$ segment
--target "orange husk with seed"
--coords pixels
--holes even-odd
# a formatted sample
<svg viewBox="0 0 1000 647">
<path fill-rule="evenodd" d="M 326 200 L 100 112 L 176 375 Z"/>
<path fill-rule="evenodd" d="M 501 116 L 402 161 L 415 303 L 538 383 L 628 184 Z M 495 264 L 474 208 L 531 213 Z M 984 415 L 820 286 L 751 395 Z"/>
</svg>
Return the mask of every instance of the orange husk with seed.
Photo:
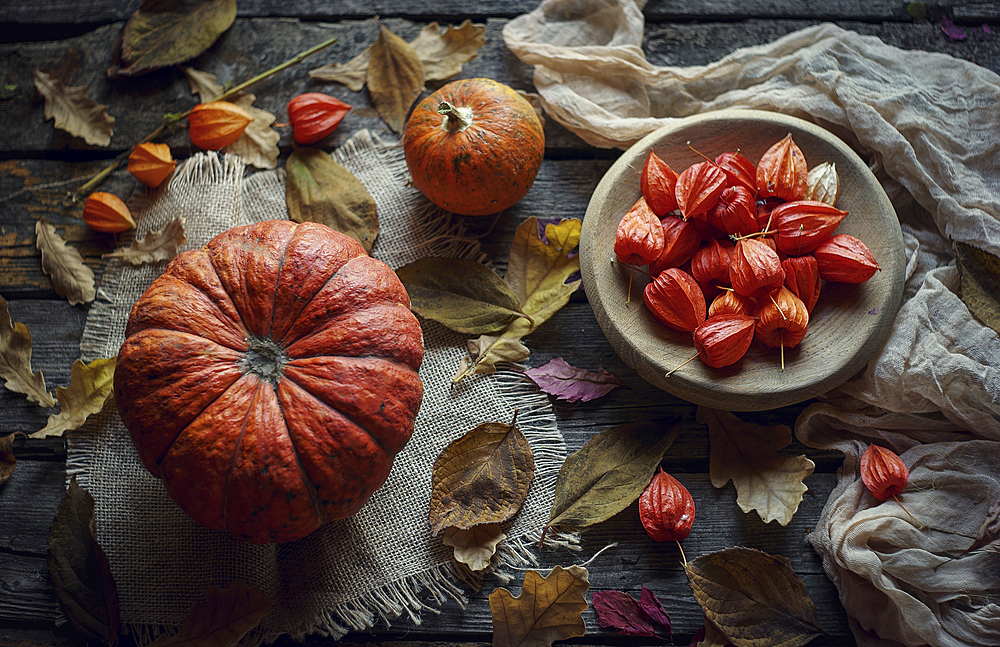
<svg viewBox="0 0 1000 647">
<path fill-rule="evenodd" d="M 648 155 L 640 179 L 640 191 L 652 210 L 661 219 L 669 213 L 678 209 L 675 191 L 678 175 L 670 166 L 651 150 Z"/>
<path fill-rule="evenodd" d="M 216 101 L 197 105 L 193 108 L 188 116 L 189 130 L 189 136 L 192 142 L 200 148 L 207 150 L 218 150 L 236 141 L 243 133 L 253 119 L 247 112 L 235 104 L 224 101 Z"/>
<path fill-rule="evenodd" d="M 805 194 L 807 187 L 808 166 L 803 154 L 789 133 L 786 137 L 776 143 L 763 154 L 757 165 L 756 183 L 759 197 L 765 198 L 776 197 L 788 201 L 801 200 Z"/>
<path fill-rule="evenodd" d="M 170 175 L 176 166 L 176 162 L 172 157 L 168 144 L 145 142 L 134 147 L 128 158 L 127 170 L 136 178 L 151 188 L 156 188 Z"/>
<path fill-rule="evenodd" d="M 681 211 L 684 220 L 704 214 L 715 205 L 721 192 L 726 186 L 726 175 L 720 168 L 713 163 L 707 161 L 694 164 L 683 171 L 678 177 L 675 187 L 675 195 L 678 207 Z"/>
<path fill-rule="evenodd" d="M 755 334 L 766 346 L 772 347 L 789 348 L 797 346 L 803 339 L 807 331 L 809 320 L 809 314 L 804 302 L 787 288 L 783 286 L 758 301 L 754 313 L 757 318 Z"/>
<path fill-rule="evenodd" d="M 816 259 L 810 255 L 786 258 L 782 262 L 782 266 L 785 271 L 784 286 L 801 299 L 811 314 L 819 298 L 821 287 L 821 280 Z"/>
<path fill-rule="evenodd" d="M 86 200 L 82 216 L 85 223 L 93 230 L 104 233 L 119 233 L 135 228 L 135 223 L 125 202 L 113 194 L 105 192 L 93 192 Z"/>
<path fill-rule="evenodd" d="M 753 163 L 739 152 L 727 152 L 716 157 L 714 161 L 727 176 L 727 186 L 743 186 L 755 196 L 757 191 L 756 182 L 756 168 Z"/>
<path fill-rule="evenodd" d="M 876 499 L 883 501 L 899 495 L 904 491 L 908 483 L 909 474 L 908 469 L 899 456 L 890 450 L 877 445 L 869 445 L 863 453 L 860 462 L 860 470 L 863 483 Z"/>
<path fill-rule="evenodd" d="M 614 246 L 614 252 L 619 262 L 627 264 L 640 265 L 645 265 L 657 259 L 663 250 L 664 244 L 663 228 L 659 218 L 652 211 L 644 198 L 640 197 L 629 211 L 624 215 L 617 228 Z"/>
<path fill-rule="evenodd" d="M 723 239 L 709 239 L 707 243 L 697 250 L 691 258 L 691 274 L 699 284 L 706 295 L 713 294 L 717 288 L 731 286 L 729 270 L 732 263 L 733 244 Z"/>
<path fill-rule="evenodd" d="M 679 267 L 688 261 L 699 248 L 701 244 L 701 237 L 690 222 L 671 216 L 666 216 L 661 222 L 664 234 L 664 245 L 663 250 L 657 259 L 649 263 L 649 273 L 655 277 L 664 270 L 671 267 Z"/>
<path fill-rule="evenodd" d="M 668 327 L 689 332 L 695 330 L 706 318 L 706 300 L 698 284 L 689 274 L 678 268 L 667 268 L 645 287 L 643 294 L 644 303 L 654 317 Z"/>
<path fill-rule="evenodd" d="M 734 364 L 745 355 L 753 339 L 756 321 L 752 316 L 737 314 L 719 314 L 709 318 L 694 331 L 694 345 L 703 363 L 714 368 L 720 368 Z"/>
<path fill-rule="evenodd" d="M 732 254 L 732 262 L 729 269 L 731 286 L 740 294 L 759 299 L 782 285 L 784 278 L 784 273 L 779 256 L 768 244 L 752 237 L 737 241 Z"/>
<path fill-rule="evenodd" d="M 705 219 L 711 225 L 729 235 L 744 236 L 759 232 L 756 216 L 756 206 L 752 192 L 744 187 L 738 185 L 724 188 L 720 194 L 714 207 L 706 212 Z"/>
<path fill-rule="evenodd" d="M 777 232 L 773 235 L 778 249 L 787 254 L 797 256 L 812 252 L 820 243 L 829 238 L 848 212 L 840 210 L 824 202 L 804 200 L 782 203 L 771 211 L 771 227 Z"/>
<path fill-rule="evenodd" d="M 821 278 L 828 281 L 855 284 L 863 283 L 872 277 L 880 268 L 872 253 L 865 243 L 856 237 L 846 234 L 838 234 L 824 241 L 813 251 L 813 255 L 816 259 Z"/>
<path fill-rule="evenodd" d="M 293 128 L 293 137 L 296 143 L 304 145 L 310 145 L 323 139 L 334 131 L 352 106 L 336 98 L 326 94 L 317 92 L 308 92 L 292 97 L 287 106 L 288 116 Z"/>
<path fill-rule="evenodd" d="M 712 302 L 709 306 L 707 316 L 709 318 L 722 314 L 735 314 L 751 316 L 755 307 L 755 301 L 749 297 L 743 296 L 731 289 L 726 289 L 721 292 Z"/>
</svg>

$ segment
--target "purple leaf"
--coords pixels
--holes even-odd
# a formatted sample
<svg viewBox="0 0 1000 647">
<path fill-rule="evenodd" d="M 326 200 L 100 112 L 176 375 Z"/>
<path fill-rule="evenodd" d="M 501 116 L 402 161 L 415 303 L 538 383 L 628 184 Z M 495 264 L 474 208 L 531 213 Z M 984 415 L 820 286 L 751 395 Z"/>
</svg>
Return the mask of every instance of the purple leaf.
<svg viewBox="0 0 1000 647">
<path fill-rule="evenodd" d="M 612 590 L 594 592 L 592 598 L 594 608 L 600 625 L 605 628 L 615 628 L 625 635 L 649 637 L 657 637 L 655 630 L 651 621 L 634 598 L 623 592 Z"/>
<path fill-rule="evenodd" d="M 580 401 L 586 402 L 604 396 L 616 387 L 621 385 L 620 381 L 601 367 L 596 373 L 573 367 L 561 358 L 556 358 L 539 367 L 528 369 L 524 372 L 543 392 L 554 395 L 559 399 L 575 402 Z"/>
<path fill-rule="evenodd" d="M 698 643 L 704 640 L 706 635 L 706 630 L 703 625 L 694 635 L 688 647 L 697 647 Z"/>
<path fill-rule="evenodd" d="M 940 23 L 941 31 L 949 38 L 953 40 L 964 40 L 967 38 L 967 34 L 960 27 L 956 26 L 948 16 L 943 16 Z"/>
<path fill-rule="evenodd" d="M 639 605 L 643 612 L 654 622 L 665 628 L 668 634 L 672 634 L 670 619 L 664 608 L 654 593 L 642 586 Z"/>
</svg>

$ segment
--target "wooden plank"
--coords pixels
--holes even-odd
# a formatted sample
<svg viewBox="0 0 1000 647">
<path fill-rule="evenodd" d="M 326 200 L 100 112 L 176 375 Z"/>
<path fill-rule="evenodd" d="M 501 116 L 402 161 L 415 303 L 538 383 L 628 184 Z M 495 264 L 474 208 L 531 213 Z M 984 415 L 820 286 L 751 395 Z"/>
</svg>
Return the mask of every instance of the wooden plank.
<svg viewBox="0 0 1000 647">
<path fill-rule="evenodd" d="M 0 623 L 53 623 L 61 612 L 50 583 L 47 562 L 45 556 L 14 554 L 0 551 Z"/>
<path fill-rule="evenodd" d="M 48 531 L 64 493 L 65 467 L 64 462 L 23 460 L 19 455 L 18 448 L 14 448 L 18 461 L 11 478 L 0 489 L 0 552 L 7 551 L 44 557 L 47 553 L 47 543 Z"/>
</svg>

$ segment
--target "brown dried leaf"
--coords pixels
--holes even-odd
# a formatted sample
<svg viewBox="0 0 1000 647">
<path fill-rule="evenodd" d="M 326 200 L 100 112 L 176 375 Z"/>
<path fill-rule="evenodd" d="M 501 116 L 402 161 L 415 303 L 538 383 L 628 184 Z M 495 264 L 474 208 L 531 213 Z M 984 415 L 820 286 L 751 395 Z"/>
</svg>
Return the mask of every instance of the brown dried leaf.
<svg viewBox="0 0 1000 647">
<path fill-rule="evenodd" d="M 246 634 L 257 626 L 270 610 L 273 601 L 267 594 L 237 579 L 224 589 L 213 585 L 207 587 L 204 604 L 193 602 L 184 624 L 177 634 L 171 636 L 163 635 L 148 647 L 235 647 Z"/>
<path fill-rule="evenodd" d="M 425 80 L 442 80 L 458 74 L 464 64 L 476 58 L 479 50 L 486 43 L 486 25 L 476 24 L 467 19 L 457 27 L 447 26 L 443 35 L 437 22 L 431 22 L 423 28 L 417 38 L 410 42 L 421 61 L 424 68 Z"/>
<path fill-rule="evenodd" d="M 367 74 L 367 83 L 372 102 L 382 117 L 394 132 L 401 133 L 409 111 L 424 85 L 424 70 L 422 62 L 413 47 L 380 23 L 380 35 L 373 47 Z"/>
<path fill-rule="evenodd" d="M 96 295 L 93 271 L 85 265 L 83 257 L 77 249 L 66 244 L 65 240 L 56 233 L 54 226 L 40 218 L 35 227 L 36 237 L 36 247 L 41 251 L 41 264 L 43 272 L 51 278 L 55 291 L 61 296 L 66 297 L 72 306 L 92 301 Z"/>
<path fill-rule="evenodd" d="M 343 64 L 329 64 L 314 69 L 309 72 L 309 76 L 316 79 L 341 83 L 353 91 L 358 93 L 364 87 L 371 58 L 373 46 L 369 46 L 353 59 Z"/>
<path fill-rule="evenodd" d="M 113 61 L 107 73 L 110 78 L 134 76 L 187 61 L 198 56 L 208 49 L 235 21 L 237 10 L 236 0 L 146 0 L 129 19 L 116 38 L 113 49 Z"/>
<path fill-rule="evenodd" d="M 379 224 L 376 204 L 364 186 L 353 174 L 322 150 L 297 146 L 286 162 L 286 202 L 291 219 L 297 222 L 309 221 L 322 223 L 357 240 L 370 253 L 379 231 Z"/>
<path fill-rule="evenodd" d="M 489 523 L 475 526 L 469 529 L 461 529 L 453 527 L 445 528 L 442 538 L 442 543 L 447 546 L 453 547 L 455 560 L 467 566 L 473 571 L 482 571 L 488 567 L 498 545 L 506 536 L 501 532 L 499 523 Z"/>
<path fill-rule="evenodd" d="M 701 556 L 686 563 L 685 568 L 689 583 L 696 599 L 708 619 L 716 624 L 734 644 L 776 647 L 801 647 L 823 632 L 818 623 L 815 606 L 808 596 L 805 586 L 784 560 L 760 551 L 742 547 L 736 547 Z"/>
<path fill-rule="evenodd" d="M 697 422 L 708 425 L 710 434 L 710 477 L 714 487 L 722 489 L 731 478 L 737 490 L 737 503 L 743 512 L 757 510 L 764 522 L 777 521 L 782 526 L 787 525 L 796 511 L 807 488 L 802 481 L 813 472 L 815 464 L 803 455 L 792 457 L 781 456 L 776 452 L 791 443 L 792 431 L 787 425 L 765 426 L 743 421 L 731 413 L 699 406 L 696 415 Z"/>
<path fill-rule="evenodd" d="M 178 216 L 169 222 L 160 230 L 147 232 L 141 240 L 136 240 L 127 248 L 120 248 L 110 253 L 102 255 L 103 258 L 118 258 L 135 266 L 169 260 L 176 256 L 181 245 L 185 242 L 184 217 Z"/>
<path fill-rule="evenodd" d="M 492 422 L 481 424 L 447 446 L 435 460 L 432 470 L 432 487 L 429 516 L 432 533 L 436 535 L 445 528 L 452 527 L 467 530 L 480 524 L 501 523 L 510 519 L 519 511 L 527 497 L 534 471 L 533 455 L 528 441 L 514 423 L 508 424 Z"/>
<path fill-rule="evenodd" d="M 46 389 L 41 371 L 33 372 L 31 368 L 31 335 L 25 324 L 12 322 L 6 300 L 0 295 L 0 378 L 4 379 L 6 388 L 10 390 L 27 396 L 29 400 L 43 407 L 55 407 L 56 401 Z"/>
<path fill-rule="evenodd" d="M 74 362 L 71 368 L 71 379 L 69 387 L 55 389 L 60 406 L 60 413 L 49 416 L 46 427 L 30 435 L 39 438 L 62 435 L 65 431 L 79 428 L 91 414 L 100 412 L 111 393 L 113 386 L 113 380 L 116 357 L 95 360 L 86 365 L 79 359 Z"/>
<path fill-rule="evenodd" d="M 16 466 L 16 458 L 13 449 L 13 442 L 16 436 L 26 436 L 20 432 L 15 432 L 6 436 L 0 437 L 0 486 L 2 486 L 11 476 Z"/>
<path fill-rule="evenodd" d="M 86 86 L 67 87 L 59 79 L 53 79 L 47 74 L 38 70 L 33 71 L 34 84 L 44 99 L 44 112 L 46 119 L 54 119 L 55 127 L 63 130 L 74 136 L 82 138 L 87 144 L 98 146 L 108 146 L 112 137 L 115 119 L 105 112 L 106 105 L 98 105 L 86 96 Z"/>
<path fill-rule="evenodd" d="M 574 565 L 564 569 L 559 566 L 554 567 L 548 577 L 543 577 L 535 570 L 526 570 L 522 591 L 514 598 L 506 589 L 497 588 L 489 596 L 493 627 L 493 647 L 550 647 L 554 641 L 585 635 L 586 631 L 582 614 L 589 608 L 585 596 L 589 587 L 588 572 L 584 567 Z"/>
<path fill-rule="evenodd" d="M 834 163 L 828 162 L 823 163 L 809 170 L 807 174 L 805 197 L 802 199 L 823 202 L 830 205 L 835 206 L 839 195 L 839 177 Z"/>
<path fill-rule="evenodd" d="M 960 275 L 960 296 L 973 316 L 983 324 L 1000 333 L 1000 258 L 968 244 L 956 241 L 953 246 Z"/>
<path fill-rule="evenodd" d="M 99 639 L 108 644 L 115 645 L 119 631 L 119 603 L 116 586 L 107 557 L 96 538 L 93 497 L 79 486 L 74 475 L 60 505 L 48 534 L 48 569 L 55 592 L 65 613 L 75 628 L 89 637 Z"/>
</svg>

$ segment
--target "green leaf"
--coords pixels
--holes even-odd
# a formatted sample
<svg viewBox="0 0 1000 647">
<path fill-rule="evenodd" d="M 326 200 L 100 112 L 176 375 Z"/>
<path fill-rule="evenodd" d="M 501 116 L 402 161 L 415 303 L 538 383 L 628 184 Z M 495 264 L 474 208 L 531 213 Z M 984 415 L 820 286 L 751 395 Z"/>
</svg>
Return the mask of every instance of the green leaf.
<svg viewBox="0 0 1000 647">
<path fill-rule="evenodd" d="M 107 72 L 110 78 L 135 76 L 158 69 L 182 63 L 198 56 L 207 50 L 235 21 L 237 10 L 236 0 L 146 0 L 127 22 L 115 40 L 112 64 Z"/>
<path fill-rule="evenodd" d="M 396 273 L 404 284 L 411 299 L 411 308 L 423 317 L 437 321 L 457 332 L 468 334 L 482 334 L 500 331 L 512 321 L 521 316 L 517 297 L 496 273 L 477 261 L 451 258 L 424 258 L 399 268 Z"/>
<path fill-rule="evenodd" d="M 818 623 L 815 606 L 808 596 L 805 586 L 783 559 L 754 549 L 736 547 L 701 556 L 684 564 L 689 584 L 706 617 L 717 625 L 734 645 L 741 647 L 801 647 L 823 632 Z"/>
<path fill-rule="evenodd" d="M 918 21 L 926 18 L 927 12 L 925 4 L 922 2 L 911 2 L 907 4 L 907 12 L 914 20 Z"/>
<path fill-rule="evenodd" d="M 567 458 L 557 476 L 554 499 L 547 527 L 556 526 L 574 528 L 583 528 L 606 520 L 630 506 L 643 492 L 666 451 L 679 433 L 680 425 L 676 424 L 665 430 L 660 424 L 652 422 L 632 422 L 610 428 L 596 435 L 581 449 Z"/>
<path fill-rule="evenodd" d="M 93 497 L 79 486 L 74 476 L 55 515 L 48 537 L 48 565 L 53 587 L 63 609 L 75 628 L 89 637 L 99 639 L 108 644 L 116 644 L 119 630 L 119 603 L 116 587 L 107 557 L 96 539 Z"/>
<path fill-rule="evenodd" d="M 954 242 L 953 247 L 957 260 L 957 264 L 960 274 L 960 289 L 961 298 L 975 318 L 995 331 L 1000 332 L 1000 259 L 990 253 L 961 242 Z"/>
<path fill-rule="evenodd" d="M 291 218 L 297 222 L 311 221 L 324 224 L 355 239 L 370 253 L 379 231 L 379 224 L 376 204 L 362 183 L 347 169 L 335 161 L 323 150 L 302 147 L 295 149 L 286 162 L 286 201 Z"/>
</svg>

